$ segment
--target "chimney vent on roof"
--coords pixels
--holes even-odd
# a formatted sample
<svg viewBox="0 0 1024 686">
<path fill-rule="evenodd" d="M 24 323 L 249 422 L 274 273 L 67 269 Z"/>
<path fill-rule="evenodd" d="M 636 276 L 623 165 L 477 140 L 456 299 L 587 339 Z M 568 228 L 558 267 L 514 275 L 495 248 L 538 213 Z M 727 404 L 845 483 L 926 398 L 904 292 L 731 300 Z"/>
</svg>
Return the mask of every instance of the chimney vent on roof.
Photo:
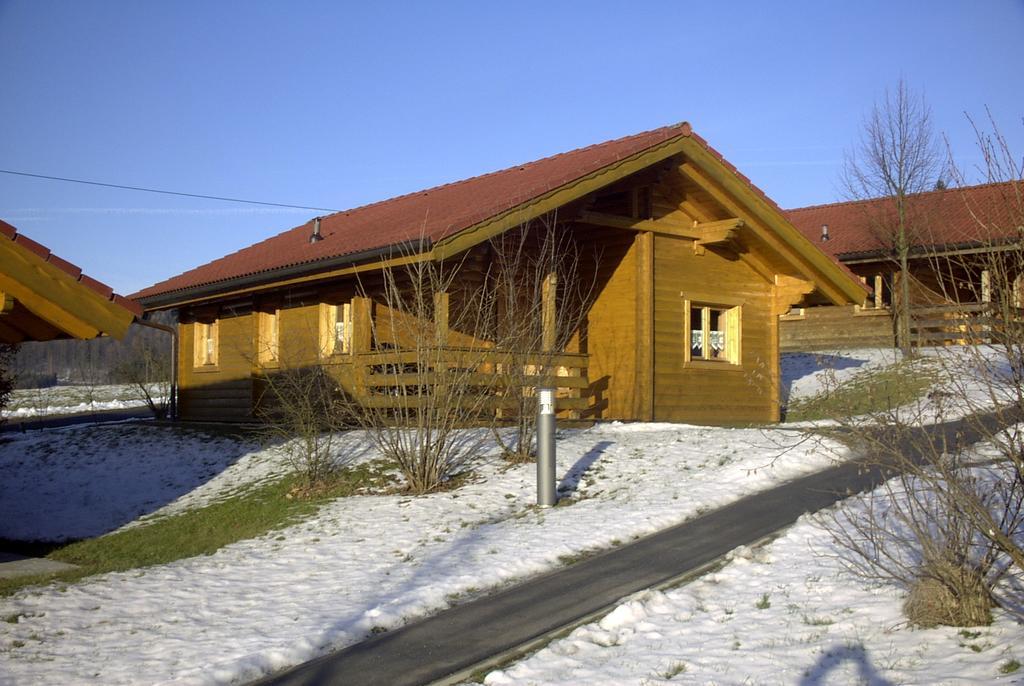
<svg viewBox="0 0 1024 686">
<path fill-rule="evenodd" d="M 317 216 L 314 220 L 314 224 L 313 231 L 309 239 L 310 244 L 314 244 L 324 239 L 321 233 L 321 217 Z"/>
<path fill-rule="evenodd" d="M 826 242 L 830 239 L 829 232 L 829 228 L 828 224 L 822 224 L 821 229 L 821 242 Z"/>
</svg>

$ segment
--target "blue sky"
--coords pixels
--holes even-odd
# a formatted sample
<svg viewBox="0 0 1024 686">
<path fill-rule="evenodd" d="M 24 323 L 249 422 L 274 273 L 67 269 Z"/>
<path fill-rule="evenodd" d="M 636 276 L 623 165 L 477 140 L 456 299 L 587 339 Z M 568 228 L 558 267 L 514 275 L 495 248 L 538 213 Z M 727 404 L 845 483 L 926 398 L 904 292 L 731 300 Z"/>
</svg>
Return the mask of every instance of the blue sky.
<svg viewBox="0 0 1024 686">
<path fill-rule="evenodd" d="M 965 111 L 981 117 L 988 106 L 1018 154 L 1024 155 L 1024 73 L 1020 51 L 1024 12 L 1022 0 L 948 1 L 635 2 L 153 2 L 0 0 L 0 168 L 205 194 L 342 209 L 501 168 L 562 151 L 685 120 L 784 208 L 842 200 L 836 181 L 844 151 L 853 146 L 872 103 L 901 78 L 930 101 L 937 131 L 947 133 L 958 160 L 968 168 L 977 161 Z M 309 220 L 317 212 L 267 208 L 98 188 L 0 175 L 0 217 L 126 294 Z"/>
</svg>

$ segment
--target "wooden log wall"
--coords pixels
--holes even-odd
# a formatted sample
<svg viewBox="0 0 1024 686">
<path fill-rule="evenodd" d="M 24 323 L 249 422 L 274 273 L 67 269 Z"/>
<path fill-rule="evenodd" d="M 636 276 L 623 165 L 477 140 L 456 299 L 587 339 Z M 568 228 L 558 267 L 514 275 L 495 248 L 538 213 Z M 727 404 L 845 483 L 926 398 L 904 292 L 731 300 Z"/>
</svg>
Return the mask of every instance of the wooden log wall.
<svg viewBox="0 0 1024 686">
<path fill-rule="evenodd" d="M 591 400 L 590 417 L 602 419 L 632 419 L 636 417 L 636 407 L 644 401 L 638 392 L 637 346 L 639 342 L 636 312 L 637 270 L 637 234 L 621 230 L 581 227 L 576 230 L 583 262 L 580 278 L 589 288 L 592 283 L 592 303 L 578 338 L 580 351 L 589 354 L 589 387 L 587 393 Z"/>
<path fill-rule="evenodd" d="M 771 381 L 776 371 L 775 329 L 772 313 L 773 299 L 771 286 L 740 260 L 727 258 L 708 249 L 703 255 L 695 254 L 691 241 L 665 236 L 656 236 L 654 251 L 654 419 L 662 421 L 682 421 L 714 424 L 771 421 L 777 420 L 777 388 Z M 737 365 L 726 362 L 685 362 L 685 355 L 690 342 L 684 321 L 686 300 L 708 305 L 738 306 L 740 310 L 740 358 Z"/>
</svg>

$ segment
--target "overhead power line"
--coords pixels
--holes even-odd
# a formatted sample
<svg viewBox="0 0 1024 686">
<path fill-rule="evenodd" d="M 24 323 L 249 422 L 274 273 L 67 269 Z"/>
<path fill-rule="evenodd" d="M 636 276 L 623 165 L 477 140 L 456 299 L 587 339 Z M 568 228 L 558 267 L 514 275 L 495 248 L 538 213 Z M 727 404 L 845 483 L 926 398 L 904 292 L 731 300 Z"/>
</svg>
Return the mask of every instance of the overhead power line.
<svg viewBox="0 0 1024 686">
<path fill-rule="evenodd" d="M 0 173 L 49 180 L 67 182 L 126 190 L 195 198 L 278 207 L 330 212 L 340 212 L 336 209 L 305 206 L 243 199 L 156 189 L 61 177 L 10 170 L 0 169 Z"/>
</svg>

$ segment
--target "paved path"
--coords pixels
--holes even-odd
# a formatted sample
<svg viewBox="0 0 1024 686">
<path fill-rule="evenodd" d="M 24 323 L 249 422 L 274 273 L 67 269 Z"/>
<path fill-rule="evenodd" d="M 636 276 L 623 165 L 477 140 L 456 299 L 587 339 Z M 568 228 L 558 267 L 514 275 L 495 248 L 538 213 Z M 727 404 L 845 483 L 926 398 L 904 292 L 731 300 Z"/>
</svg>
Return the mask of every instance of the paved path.
<svg viewBox="0 0 1024 686">
<path fill-rule="evenodd" d="M 18 418 L 12 417 L 0 426 L 0 431 L 21 431 L 52 428 L 92 423 L 125 421 L 131 419 L 152 419 L 153 413 L 146 407 L 105 410 L 58 416 L 44 416 L 25 418 Z"/>
<path fill-rule="evenodd" d="M 0 551 L 0 578 L 12 578 L 24 576 L 53 573 L 76 568 L 74 565 L 44 558 L 23 556 L 19 554 Z"/>
<path fill-rule="evenodd" d="M 394 686 L 427 684 L 476 667 L 493 656 L 505 654 L 546 635 L 614 606 L 620 599 L 641 590 L 661 585 L 697 571 L 740 545 L 751 544 L 792 523 L 802 514 L 824 508 L 851 493 L 880 482 L 879 472 L 853 463 L 821 472 L 744 499 L 706 515 L 488 597 L 473 601 L 394 631 L 373 638 L 258 683 L 285 686 L 347 684 Z"/>
<path fill-rule="evenodd" d="M 364 686 L 415 686 L 437 682 L 455 683 L 487 665 L 498 663 L 549 640 L 553 634 L 591 619 L 612 608 L 623 598 L 635 592 L 672 583 L 697 574 L 737 546 L 755 543 L 795 522 L 803 514 L 823 509 L 853 493 L 871 488 L 883 481 L 883 471 L 864 462 L 849 462 L 748 497 L 706 515 L 479 600 L 473 601 L 257 682 L 261 686 L 319 686 L 353 684 Z M 927 428 L 929 439 L 974 442 L 971 424 L 956 422 Z"/>
</svg>

